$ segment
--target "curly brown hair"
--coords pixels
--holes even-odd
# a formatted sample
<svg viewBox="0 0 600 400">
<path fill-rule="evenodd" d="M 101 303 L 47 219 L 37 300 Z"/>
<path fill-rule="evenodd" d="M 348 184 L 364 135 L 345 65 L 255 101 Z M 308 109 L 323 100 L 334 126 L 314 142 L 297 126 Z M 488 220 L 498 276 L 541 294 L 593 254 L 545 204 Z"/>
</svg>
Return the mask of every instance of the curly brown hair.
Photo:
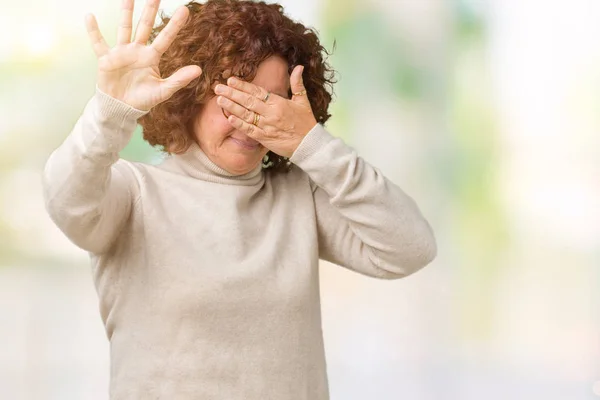
<svg viewBox="0 0 600 400">
<path fill-rule="evenodd" d="M 177 154 L 185 152 L 195 140 L 193 133 L 193 119 L 209 99 L 214 96 L 212 89 L 217 83 L 225 83 L 228 76 L 237 76 L 248 81 L 252 81 L 261 62 L 273 55 L 281 56 L 289 64 L 289 74 L 296 65 L 304 65 L 303 79 L 315 118 L 320 123 L 325 123 L 329 118 L 328 108 L 332 98 L 334 78 L 334 72 L 325 59 L 330 54 L 320 43 L 316 31 L 286 17 L 282 5 L 244 0 L 208 0 L 203 4 L 192 1 L 185 6 L 191 11 L 187 22 L 179 32 L 173 43 L 160 59 L 159 68 L 163 76 L 169 76 L 180 68 L 187 65 L 200 65 L 203 71 L 202 75 L 177 92 L 168 100 L 156 106 L 147 114 L 140 119 L 144 139 L 153 146 L 161 146 L 166 153 Z M 270 168 L 277 170 L 287 170 L 287 159 L 269 151 Z M 151 43 L 169 21 L 169 17 L 161 14 L 162 22 L 154 29 L 150 38 Z"/>
</svg>

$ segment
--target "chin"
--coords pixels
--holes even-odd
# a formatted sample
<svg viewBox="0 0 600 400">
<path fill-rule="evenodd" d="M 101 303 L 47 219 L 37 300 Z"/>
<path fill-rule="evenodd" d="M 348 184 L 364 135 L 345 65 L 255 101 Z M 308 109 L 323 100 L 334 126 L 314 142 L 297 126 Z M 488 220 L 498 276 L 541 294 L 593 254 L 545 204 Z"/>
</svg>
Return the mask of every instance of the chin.
<svg viewBox="0 0 600 400">
<path fill-rule="evenodd" d="M 252 171 L 261 162 L 262 158 L 257 158 L 256 155 L 249 157 L 247 155 L 239 154 L 229 156 L 225 165 L 219 166 L 224 169 L 228 172 L 235 175 L 243 175 L 247 173 Z"/>
</svg>

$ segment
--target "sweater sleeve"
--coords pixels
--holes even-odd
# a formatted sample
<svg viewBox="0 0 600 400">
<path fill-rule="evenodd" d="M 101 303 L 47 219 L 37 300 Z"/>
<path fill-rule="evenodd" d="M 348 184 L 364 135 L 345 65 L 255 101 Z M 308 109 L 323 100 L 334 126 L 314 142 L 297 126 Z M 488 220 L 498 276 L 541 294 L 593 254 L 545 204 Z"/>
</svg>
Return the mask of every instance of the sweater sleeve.
<svg viewBox="0 0 600 400">
<path fill-rule="evenodd" d="M 357 156 L 356 152 L 341 140 L 331 135 L 318 123 L 308 134 L 291 157 L 291 161 L 305 171 L 315 186 L 313 194 L 316 211 L 320 258 L 369 276 L 387 279 L 401 278 L 415 272 L 429 263 L 436 257 L 436 243 L 431 227 L 422 215 L 414 201 L 397 186 L 384 177 L 381 172 Z"/>
<path fill-rule="evenodd" d="M 115 165 L 119 159 L 119 153 L 128 143 L 137 124 L 137 120 L 145 113 L 107 95 L 97 89 L 95 94 L 87 104 L 70 135 L 50 156 L 45 166 L 43 176 L 43 191 L 46 208 L 51 218 L 70 240 L 82 249 L 97 254 L 107 250 L 123 226 L 129 215 L 135 198 L 130 179 Z"/>
</svg>

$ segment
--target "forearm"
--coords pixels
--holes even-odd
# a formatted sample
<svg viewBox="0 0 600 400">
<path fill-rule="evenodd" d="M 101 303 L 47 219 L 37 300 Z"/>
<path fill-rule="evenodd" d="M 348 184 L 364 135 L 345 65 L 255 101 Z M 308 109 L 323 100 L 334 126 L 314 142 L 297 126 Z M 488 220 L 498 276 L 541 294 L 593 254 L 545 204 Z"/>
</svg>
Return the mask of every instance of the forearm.
<svg viewBox="0 0 600 400">
<path fill-rule="evenodd" d="M 113 166 L 119 158 L 119 153 L 128 142 L 137 123 L 137 119 L 144 113 L 119 102 L 98 91 L 88 103 L 73 130 L 61 146 L 53 152 L 46 164 L 43 179 L 44 195 L 47 209 L 51 217 L 59 227 L 71 240 L 84 249 L 97 252 L 102 250 L 111 240 L 120 222 L 129 213 L 132 196 L 127 180 Z"/>
<path fill-rule="evenodd" d="M 341 229 L 333 227 L 324 227 L 324 234 L 340 236 L 323 241 L 339 249 L 329 249 L 330 253 L 338 253 L 345 257 L 344 253 L 360 254 L 357 250 L 349 247 L 356 247 L 357 242 L 366 248 L 361 257 L 369 256 L 369 260 L 362 260 L 399 276 L 405 276 L 429 263 L 436 256 L 436 244 L 432 230 L 413 200 L 397 186 L 384 177 L 381 172 L 360 158 L 354 150 L 317 125 L 308 135 L 294 154 L 291 160 L 305 171 L 318 187 L 327 193 L 332 212 L 338 212 L 347 223 L 354 237 Z M 331 221 L 335 219 L 324 217 Z"/>
</svg>

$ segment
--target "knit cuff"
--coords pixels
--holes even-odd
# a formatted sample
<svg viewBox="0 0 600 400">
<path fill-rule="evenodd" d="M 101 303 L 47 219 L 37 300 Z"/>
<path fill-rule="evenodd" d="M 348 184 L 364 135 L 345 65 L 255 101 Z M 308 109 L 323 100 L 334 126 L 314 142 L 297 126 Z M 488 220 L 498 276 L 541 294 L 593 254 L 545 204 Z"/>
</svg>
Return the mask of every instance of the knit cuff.
<svg viewBox="0 0 600 400">
<path fill-rule="evenodd" d="M 102 91 L 96 86 L 96 93 L 95 95 L 98 108 L 98 112 L 97 116 L 104 120 L 123 120 L 136 121 L 149 112 L 137 109 L 121 101 L 110 96 Z"/>
<path fill-rule="evenodd" d="M 89 157 L 94 158 L 103 164 L 115 161 L 118 154 L 129 142 L 137 125 L 137 120 L 148 112 L 136 109 L 110 96 L 96 88 L 96 93 L 88 103 L 80 120 L 80 128 L 76 130 L 75 136 L 80 138 L 81 151 Z"/>
<path fill-rule="evenodd" d="M 308 159 L 321 149 L 325 147 L 328 143 L 336 139 L 320 124 L 316 124 L 303 139 L 302 141 L 290 158 L 290 161 L 302 168 L 302 163 Z"/>
</svg>

